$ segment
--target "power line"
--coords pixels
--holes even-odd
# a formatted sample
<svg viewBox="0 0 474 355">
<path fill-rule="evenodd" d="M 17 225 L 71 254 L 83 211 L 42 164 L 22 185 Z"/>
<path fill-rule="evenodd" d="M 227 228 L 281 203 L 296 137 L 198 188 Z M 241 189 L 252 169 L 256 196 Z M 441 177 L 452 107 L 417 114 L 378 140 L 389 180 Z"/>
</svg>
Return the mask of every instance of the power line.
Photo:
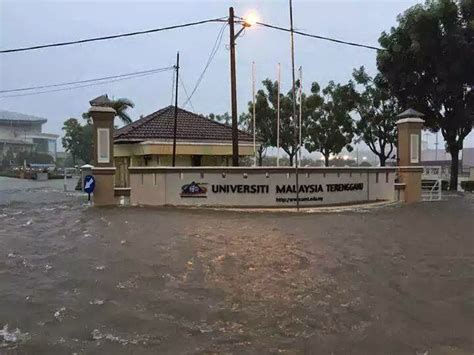
<svg viewBox="0 0 474 355">
<path fill-rule="evenodd" d="M 156 71 L 148 72 L 143 73 L 132 76 L 121 77 L 110 80 L 104 80 L 83 85 L 65 87 L 57 89 L 43 91 L 26 93 L 17 94 L 0 96 L 0 99 L 5 98 L 17 97 L 24 96 L 36 95 L 55 92 L 71 90 L 87 87 L 95 86 L 110 83 L 142 77 L 151 75 L 162 72 L 165 70 Z"/>
<path fill-rule="evenodd" d="M 50 90 L 35 92 L 10 95 L 8 95 L 0 96 L 0 99 L 6 98 L 17 97 L 25 96 L 38 95 L 48 93 L 64 91 L 77 89 L 87 87 L 95 86 L 104 84 L 113 83 L 119 81 L 136 78 L 149 75 L 151 74 L 155 74 L 155 72 L 151 73 L 139 75 L 131 77 L 120 78 L 112 80 L 106 81 L 97 82 L 84 85 L 74 86 Z"/>
<path fill-rule="evenodd" d="M 0 93 L 18 92 L 22 91 L 26 91 L 56 87 L 92 82 L 106 80 L 132 76 L 148 73 L 152 73 L 170 70 L 174 67 L 165 67 L 163 68 L 157 68 L 148 70 L 129 73 L 103 77 L 99 78 L 77 81 L 73 81 L 61 83 L 46 85 L 29 87 L 12 89 L 4 90 L 0 90 Z"/>
<path fill-rule="evenodd" d="M 361 44 L 359 43 L 346 41 L 319 35 L 311 34 L 301 31 L 297 30 L 293 30 L 293 33 L 303 36 L 323 40 L 333 42 L 335 43 L 348 45 L 358 47 L 374 50 L 381 51 L 385 51 L 386 49 L 369 45 Z M 261 26 L 278 30 L 287 32 L 291 32 L 290 29 L 265 23 L 259 22 L 255 23 Z M 239 19 L 244 20 L 243 17 Z"/>
<path fill-rule="evenodd" d="M 140 35 L 153 33 L 170 30 L 187 27 L 209 23 L 214 22 L 221 22 L 225 17 L 210 19 L 182 24 L 140 31 L 131 32 L 113 35 L 83 39 L 74 41 L 60 42 L 41 45 L 37 45 L 28 47 L 24 47 L 2 50 L 0 50 L 0 54 L 19 52 L 25 51 L 36 50 L 46 48 L 65 46 L 85 43 L 97 41 L 101 41 L 120 38 Z"/>
<path fill-rule="evenodd" d="M 227 23 L 225 23 L 220 30 L 216 38 L 216 40 L 211 51 L 206 64 L 197 81 L 190 95 L 186 101 L 184 102 L 183 106 L 184 108 L 191 99 L 197 90 L 206 72 L 212 61 L 220 46 L 224 32 L 225 29 L 227 25 Z"/>
<path fill-rule="evenodd" d="M 182 73 L 181 76 L 180 75 L 179 80 L 187 98 L 187 100 L 189 103 L 193 112 L 197 112 L 196 111 L 193 105 L 190 97 L 187 90 L 183 80 L 182 77 Z"/>
<path fill-rule="evenodd" d="M 46 48 L 65 46 L 86 43 L 90 42 L 107 40 L 140 35 L 153 33 L 199 25 L 214 22 L 222 22 L 226 21 L 226 17 L 222 17 L 220 18 L 210 19 L 165 27 L 133 32 L 119 34 L 106 36 L 83 39 L 74 41 L 60 42 L 34 46 L 0 50 L 0 54 L 3 54 L 41 49 Z M 293 32 L 300 35 L 313 38 L 329 41 L 336 43 L 380 51 L 385 49 L 378 47 L 352 42 L 342 40 L 319 35 L 310 34 L 302 31 L 294 30 Z M 291 32 L 291 30 L 286 28 L 265 23 L 257 22 L 256 24 L 266 27 L 287 32 Z M 245 20 L 243 18 L 239 17 L 241 20 Z"/>
</svg>

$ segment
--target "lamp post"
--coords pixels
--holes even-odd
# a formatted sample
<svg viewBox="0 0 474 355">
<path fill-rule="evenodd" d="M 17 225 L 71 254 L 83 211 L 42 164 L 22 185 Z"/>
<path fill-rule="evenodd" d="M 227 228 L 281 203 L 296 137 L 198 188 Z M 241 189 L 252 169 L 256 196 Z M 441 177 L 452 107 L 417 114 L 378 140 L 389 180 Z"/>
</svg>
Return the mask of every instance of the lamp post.
<svg viewBox="0 0 474 355">
<path fill-rule="evenodd" d="M 231 93 L 231 105 L 232 127 L 232 166 L 239 166 L 238 128 L 237 107 L 236 79 L 235 48 L 235 41 L 245 28 L 250 27 L 255 20 L 254 16 L 250 17 L 248 22 L 247 20 L 242 22 L 242 28 L 235 34 L 235 18 L 234 11 L 233 7 L 229 7 L 229 17 L 228 21 L 230 30 L 229 32 L 230 36 L 230 59 Z"/>
</svg>

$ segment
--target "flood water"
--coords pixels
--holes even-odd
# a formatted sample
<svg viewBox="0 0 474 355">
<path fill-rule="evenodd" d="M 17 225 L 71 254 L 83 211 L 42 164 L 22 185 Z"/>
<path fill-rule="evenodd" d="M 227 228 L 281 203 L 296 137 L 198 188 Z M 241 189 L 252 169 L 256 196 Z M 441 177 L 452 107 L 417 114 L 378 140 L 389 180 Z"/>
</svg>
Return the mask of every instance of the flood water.
<svg viewBox="0 0 474 355">
<path fill-rule="evenodd" d="M 76 193 L 63 193 L 63 181 L 38 182 L 0 177 L 0 354 L 157 354 L 236 353 L 394 354 L 473 354 L 474 300 L 473 296 L 474 262 L 473 221 L 474 199 L 468 196 L 451 198 L 447 201 L 338 213 L 303 214 L 285 213 L 250 213 L 164 208 L 158 209 L 134 207 L 90 208 L 86 196 Z"/>
</svg>

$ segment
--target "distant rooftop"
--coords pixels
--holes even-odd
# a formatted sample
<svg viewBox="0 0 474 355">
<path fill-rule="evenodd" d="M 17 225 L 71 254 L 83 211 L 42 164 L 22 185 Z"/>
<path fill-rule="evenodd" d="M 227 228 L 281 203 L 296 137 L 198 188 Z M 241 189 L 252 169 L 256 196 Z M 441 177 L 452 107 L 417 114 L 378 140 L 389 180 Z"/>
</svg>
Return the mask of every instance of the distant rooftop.
<svg viewBox="0 0 474 355">
<path fill-rule="evenodd" d="M 138 142 L 147 140 L 162 139 L 168 140 L 173 139 L 174 133 L 174 106 L 168 106 L 115 131 L 114 138 L 115 143 L 122 142 L 133 141 Z M 176 136 L 178 140 L 205 141 L 232 141 L 232 127 L 212 120 L 203 116 L 178 108 L 177 121 L 177 132 Z M 252 142 L 253 136 L 239 129 L 238 136 L 239 141 Z"/>
<path fill-rule="evenodd" d="M 0 110 L 0 121 L 12 121 L 29 122 L 34 123 L 32 122 L 41 123 L 46 123 L 47 119 L 35 116 L 14 112 L 4 110 Z"/>
</svg>

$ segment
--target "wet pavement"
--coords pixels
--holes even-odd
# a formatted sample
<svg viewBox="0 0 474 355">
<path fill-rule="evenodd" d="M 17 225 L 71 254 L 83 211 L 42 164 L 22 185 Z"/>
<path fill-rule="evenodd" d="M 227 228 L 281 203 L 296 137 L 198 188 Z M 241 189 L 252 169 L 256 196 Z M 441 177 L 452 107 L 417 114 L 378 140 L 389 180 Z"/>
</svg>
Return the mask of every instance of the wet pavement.
<svg viewBox="0 0 474 355">
<path fill-rule="evenodd" d="M 474 350 L 474 197 L 452 197 L 447 201 L 346 212 L 309 214 L 210 211 L 182 209 L 120 208 L 90 208 L 83 194 L 62 192 L 62 181 L 40 182 L 0 178 L 0 354 L 142 354 L 247 353 L 370 354 L 472 354 Z"/>
</svg>

